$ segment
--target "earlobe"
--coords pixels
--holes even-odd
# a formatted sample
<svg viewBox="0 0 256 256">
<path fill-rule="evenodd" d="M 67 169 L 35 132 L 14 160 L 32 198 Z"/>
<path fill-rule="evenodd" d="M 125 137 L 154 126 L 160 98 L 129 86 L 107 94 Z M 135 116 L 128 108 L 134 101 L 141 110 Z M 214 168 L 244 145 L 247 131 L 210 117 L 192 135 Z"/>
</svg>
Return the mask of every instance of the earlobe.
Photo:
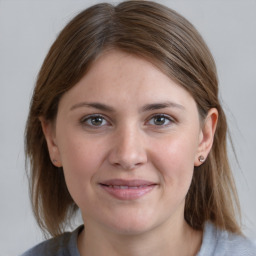
<svg viewBox="0 0 256 256">
<path fill-rule="evenodd" d="M 204 162 L 208 155 L 211 149 L 214 140 L 214 136 L 217 125 L 218 117 L 218 112 L 216 108 L 211 108 L 208 112 L 207 116 L 204 121 L 200 135 L 197 156 L 196 154 L 194 165 L 197 166 L 201 165 Z"/>
<path fill-rule="evenodd" d="M 56 141 L 55 131 L 55 127 L 53 123 L 44 119 L 45 118 L 41 117 L 38 119 L 40 120 L 42 129 L 46 140 L 49 153 L 49 155 L 54 166 L 55 165 L 57 167 L 61 167 L 62 165 L 60 160 L 60 156 L 58 147 Z"/>
</svg>

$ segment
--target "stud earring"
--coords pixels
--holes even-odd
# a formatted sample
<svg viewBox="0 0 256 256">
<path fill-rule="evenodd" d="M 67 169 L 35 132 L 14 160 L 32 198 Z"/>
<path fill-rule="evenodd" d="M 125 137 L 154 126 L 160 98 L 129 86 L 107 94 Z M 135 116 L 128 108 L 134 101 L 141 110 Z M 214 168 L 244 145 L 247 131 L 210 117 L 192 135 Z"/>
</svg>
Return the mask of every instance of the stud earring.
<svg viewBox="0 0 256 256">
<path fill-rule="evenodd" d="M 52 162 L 54 166 L 59 168 L 63 166 L 62 165 L 61 162 L 55 159 L 52 159 Z"/>
<path fill-rule="evenodd" d="M 202 164 L 205 160 L 204 156 L 200 155 L 198 158 L 198 159 Z"/>
</svg>

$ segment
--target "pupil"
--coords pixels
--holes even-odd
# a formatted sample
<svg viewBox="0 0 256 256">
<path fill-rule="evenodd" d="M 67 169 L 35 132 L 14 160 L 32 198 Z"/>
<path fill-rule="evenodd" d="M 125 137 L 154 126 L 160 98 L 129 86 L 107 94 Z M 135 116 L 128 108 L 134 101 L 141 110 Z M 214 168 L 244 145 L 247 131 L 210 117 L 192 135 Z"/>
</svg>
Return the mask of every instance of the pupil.
<svg viewBox="0 0 256 256">
<path fill-rule="evenodd" d="M 158 116 L 160 117 L 156 117 L 154 121 L 156 125 L 160 125 L 164 124 L 165 120 L 165 117 Z"/>
<path fill-rule="evenodd" d="M 92 124 L 97 126 L 101 125 L 103 120 L 102 121 L 102 117 L 94 117 L 92 120 Z"/>
</svg>

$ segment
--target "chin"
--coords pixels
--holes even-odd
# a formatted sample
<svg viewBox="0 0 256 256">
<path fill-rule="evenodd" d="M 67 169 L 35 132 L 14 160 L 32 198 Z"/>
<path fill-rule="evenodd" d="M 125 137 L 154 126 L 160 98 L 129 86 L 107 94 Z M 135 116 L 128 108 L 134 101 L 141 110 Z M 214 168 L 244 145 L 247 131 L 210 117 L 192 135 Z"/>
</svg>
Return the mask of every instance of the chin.
<svg viewBox="0 0 256 256">
<path fill-rule="evenodd" d="M 114 232 L 120 235 L 139 235 L 143 234 L 151 230 L 152 228 L 152 224 L 150 225 L 138 225 L 135 223 L 131 223 L 128 225 L 124 225 L 124 223 L 122 223 L 122 226 L 118 225 L 112 227 L 113 232 Z"/>
<path fill-rule="evenodd" d="M 149 214 L 141 213 L 143 214 L 126 214 L 122 215 L 119 217 L 115 215 L 115 218 L 113 214 L 113 216 L 115 219 L 109 222 L 109 226 L 112 231 L 121 235 L 137 235 L 142 234 L 149 231 L 153 229 L 157 224 L 153 217 Z"/>
</svg>

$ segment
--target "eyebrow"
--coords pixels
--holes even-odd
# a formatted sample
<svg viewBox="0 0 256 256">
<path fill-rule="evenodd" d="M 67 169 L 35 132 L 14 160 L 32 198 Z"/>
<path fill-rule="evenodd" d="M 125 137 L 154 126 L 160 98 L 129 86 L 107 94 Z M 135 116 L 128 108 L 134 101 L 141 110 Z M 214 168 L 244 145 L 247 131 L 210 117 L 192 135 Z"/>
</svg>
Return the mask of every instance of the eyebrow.
<svg viewBox="0 0 256 256">
<path fill-rule="evenodd" d="M 141 111 L 144 112 L 152 110 L 154 110 L 168 108 L 176 108 L 181 110 L 185 110 L 185 107 L 179 104 L 173 102 L 167 101 L 168 102 L 164 102 L 158 103 L 148 104 L 142 107 Z"/>
<path fill-rule="evenodd" d="M 168 108 L 176 108 L 181 110 L 185 110 L 185 107 L 179 104 L 173 102 L 167 101 L 168 102 L 163 102 L 157 103 L 147 104 L 140 109 L 140 112 L 146 112 L 148 111 L 161 109 Z M 102 111 L 111 112 L 115 112 L 115 109 L 112 107 L 105 104 L 94 102 L 90 103 L 86 102 L 82 102 L 77 104 L 76 104 L 71 107 L 70 110 L 73 110 L 81 107 L 85 107 L 98 109 Z"/>
<path fill-rule="evenodd" d="M 111 107 L 107 105 L 100 103 L 92 103 L 82 102 L 77 104 L 76 104 L 71 107 L 70 110 L 72 110 L 82 107 L 96 108 L 97 109 L 108 112 L 114 112 L 114 108 Z"/>
</svg>

